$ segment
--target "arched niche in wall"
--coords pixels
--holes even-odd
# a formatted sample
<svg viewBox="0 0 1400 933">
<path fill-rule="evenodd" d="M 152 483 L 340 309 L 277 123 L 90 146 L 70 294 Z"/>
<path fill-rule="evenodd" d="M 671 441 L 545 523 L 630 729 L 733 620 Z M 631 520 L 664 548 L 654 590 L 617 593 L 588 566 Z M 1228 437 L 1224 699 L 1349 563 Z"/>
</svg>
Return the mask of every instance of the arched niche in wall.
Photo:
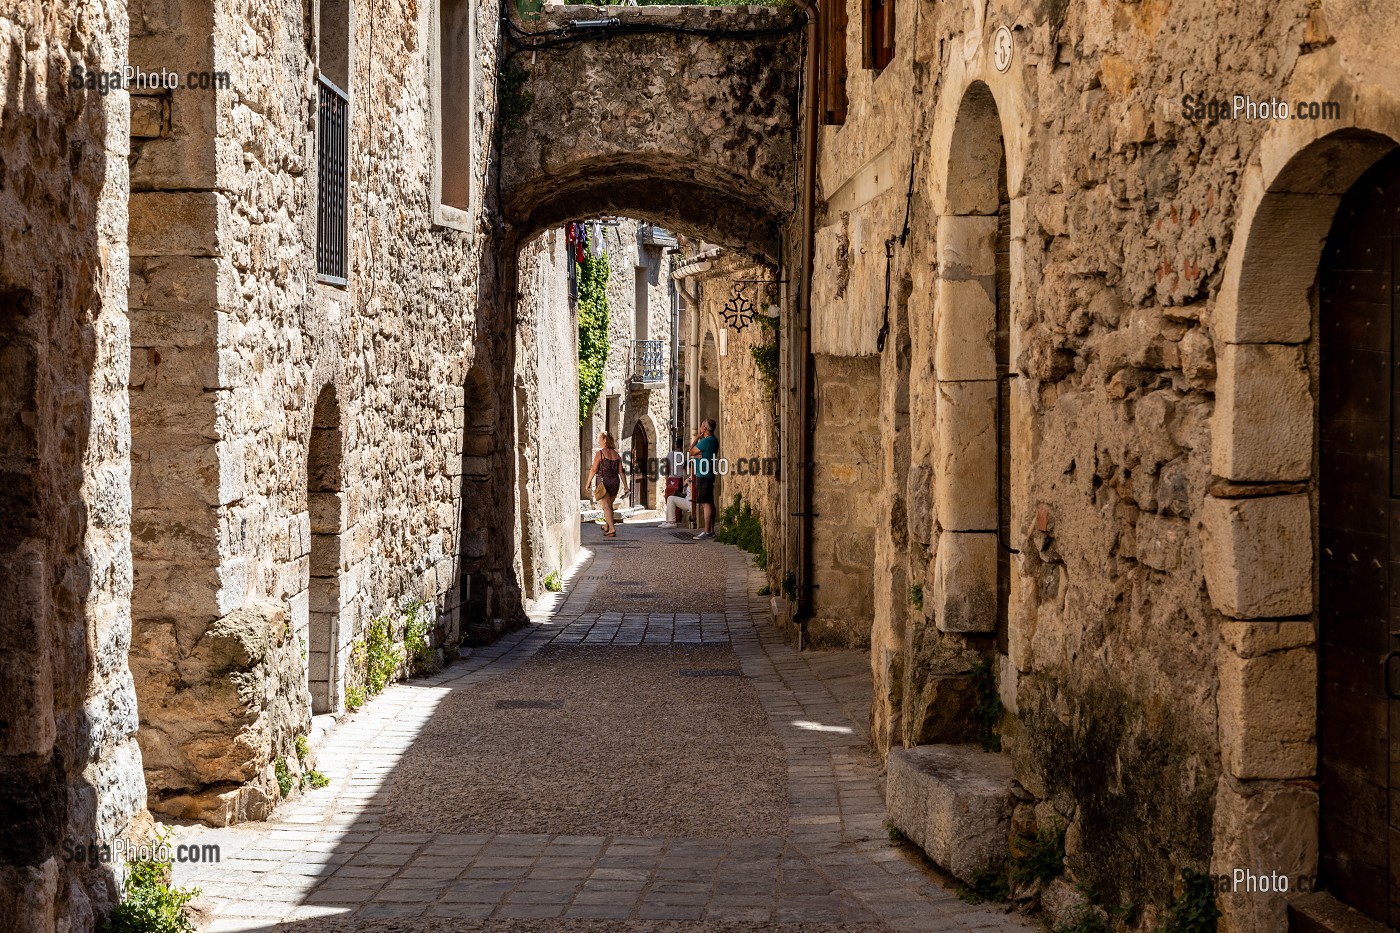
<svg viewBox="0 0 1400 933">
<path fill-rule="evenodd" d="M 308 449 L 306 484 L 311 533 L 308 598 L 309 618 L 307 671 L 313 714 L 337 712 L 342 696 L 341 668 L 339 656 L 341 645 L 342 579 L 345 562 L 343 533 L 345 528 L 345 505 L 341 417 L 335 386 L 326 384 L 319 394 L 315 405 Z"/>
</svg>

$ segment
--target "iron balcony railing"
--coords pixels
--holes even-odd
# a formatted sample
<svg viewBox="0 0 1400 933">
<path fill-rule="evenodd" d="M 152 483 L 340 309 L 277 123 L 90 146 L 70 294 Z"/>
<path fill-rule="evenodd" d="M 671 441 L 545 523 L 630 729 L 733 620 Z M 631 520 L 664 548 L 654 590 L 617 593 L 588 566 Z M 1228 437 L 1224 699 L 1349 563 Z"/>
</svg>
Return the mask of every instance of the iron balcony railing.
<svg viewBox="0 0 1400 933">
<path fill-rule="evenodd" d="M 666 342 L 658 340 L 633 341 L 632 368 L 632 379 L 636 382 L 646 384 L 656 384 L 665 382 L 667 369 L 666 352 Z"/>
<path fill-rule="evenodd" d="M 348 273 L 347 243 L 348 195 L 348 153 L 349 107 L 347 94 L 322 75 L 319 82 L 318 131 L 317 272 L 320 280 L 340 285 L 346 284 Z"/>
</svg>

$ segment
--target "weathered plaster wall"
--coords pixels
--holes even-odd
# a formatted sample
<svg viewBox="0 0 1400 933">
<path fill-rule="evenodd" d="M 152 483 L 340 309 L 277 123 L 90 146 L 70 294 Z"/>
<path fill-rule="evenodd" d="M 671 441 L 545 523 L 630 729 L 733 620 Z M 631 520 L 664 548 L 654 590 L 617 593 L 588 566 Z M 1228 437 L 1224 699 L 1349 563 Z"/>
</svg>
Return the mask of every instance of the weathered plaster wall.
<svg viewBox="0 0 1400 933">
<path fill-rule="evenodd" d="M 1213 486 L 1211 423 L 1220 395 L 1217 350 L 1241 373 L 1274 357 L 1231 349 L 1254 338 L 1214 321 L 1243 200 L 1302 144 L 1330 128 L 1257 122 L 1192 123 L 1181 115 L 1182 95 L 1342 101 L 1344 123 L 1383 125 L 1400 83 L 1385 48 L 1397 28 L 1361 4 L 1347 2 L 1199 8 L 1154 1 L 1140 4 L 922 4 L 900 8 L 896 62 L 879 75 L 859 68 L 860 9 L 849 6 L 850 111 L 845 126 L 822 130 L 821 186 L 827 212 L 818 245 L 815 347 L 848 356 L 874 352 L 885 298 L 883 242 L 902 231 L 909 168 L 914 168 L 910 237 L 894 249 L 889 336 L 880 359 L 881 497 L 873 566 L 874 733 L 882 746 L 970 739 L 968 673 L 979 656 L 992 660 L 1010 716 L 1002 727 L 1021 782 L 1069 822 L 1067 866 L 1108 904 L 1147 904 L 1141 923 L 1154 924 L 1181 868 L 1222 871 L 1263 851 L 1294 874 L 1314 870 L 1316 839 L 1297 829 L 1315 819 L 1316 798 L 1300 784 L 1313 774 L 1311 634 L 1259 654 L 1224 611 L 1272 621 L 1204 585 L 1216 559 L 1231 572 L 1245 560 L 1222 519 L 1234 489 Z M 958 279 L 996 279 L 994 268 L 974 268 L 992 249 L 948 216 L 993 218 L 997 209 L 970 194 L 995 171 L 995 139 L 972 140 L 986 125 L 958 122 L 965 91 L 978 80 L 989 86 L 1008 159 L 1010 362 L 1019 375 L 1011 392 L 1013 590 L 1004 655 L 993 632 L 952 632 L 935 594 L 950 581 L 986 579 L 985 556 L 952 550 L 957 504 L 995 484 L 995 444 L 971 441 L 992 426 L 993 402 L 959 411 L 948 381 L 995 379 L 995 374 L 960 375 L 958 367 L 991 349 L 992 327 L 977 323 L 988 306 L 960 294 Z M 1222 898 L 1228 929 L 1281 929 L 1280 898 Z M 1015 58 L 1005 75 L 992 66 L 991 37 L 1002 23 L 1015 28 Z M 1268 656 L 1299 678 L 1287 696 L 1262 679 Z M 1284 735 L 1262 722 L 1264 708 L 1301 727 Z M 1309 574 L 1300 573 L 1288 595 L 1308 600 Z M 922 584 L 925 609 L 911 605 L 908 586 Z M 1305 563 L 1308 536 L 1287 532 Z M 1267 501 L 1256 509 L 1276 516 L 1288 504 Z M 1202 549 L 1213 534 L 1218 558 Z"/>
<path fill-rule="evenodd" d="M 317 626 L 339 617 L 333 640 L 339 706 L 353 639 L 373 616 L 418 597 L 440 613 L 433 642 L 451 648 L 466 628 L 486 636 L 514 623 L 520 608 L 511 555 L 510 499 L 493 493 L 512 484 L 514 456 L 498 418 L 509 417 L 512 364 L 489 227 L 468 222 L 466 231 L 432 225 L 433 116 L 429 99 L 434 3 L 358 3 L 347 29 L 352 50 L 349 195 L 350 271 L 346 289 L 315 281 L 315 50 L 338 40 L 317 34 L 301 3 L 230 2 L 217 5 L 140 2 L 133 19 L 143 55 L 154 65 L 170 54 L 230 71 L 231 89 L 215 94 L 175 91 L 166 125 L 151 126 L 132 171 L 144 194 L 132 204 L 132 241 L 141 260 L 132 293 L 152 327 L 138 346 L 132 398 L 167 385 L 171 400 L 135 414 L 140 453 L 134 492 L 150 509 L 138 558 L 138 643 L 145 745 L 154 805 L 172 813 L 222 821 L 259 817 L 277 798 L 271 765 L 308 726 L 308 657 Z M 340 488 L 310 511 L 308 454 L 315 402 L 329 386 L 334 397 L 332 444 L 341 448 Z M 478 81 L 472 217 L 482 208 L 494 86 Z M 484 74 L 494 67 L 494 36 L 479 29 L 477 49 L 448 49 L 444 54 L 474 54 Z M 232 679 L 252 674 L 262 686 L 252 697 L 231 692 Z M 339 583 L 319 588 L 312 606 L 311 576 Z M 494 5 L 479 8 L 480 22 L 494 23 Z M 469 577 L 470 607 L 459 607 Z"/>
<path fill-rule="evenodd" d="M 126 60 L 126 7 L 119 1 L 83 5 L 11 4 L 0 16 L 0 150 L 5 153 L 0 212 L 7 219 L 0 233 L 0 522 L 5 531 L 0 548 L 0 771 L 0 927 L 20 933 L 91 929 L 115 900 L 118 886 L 110 865 L 79 862 L 67 857 L 80 848 L 138 836 L 146 798 L 136 742 L 136 698 L 127 664 L 131 586 L 127 403 L 128 331 L 125 317 L 127 96 L 119 87 L 106 93 L 69 87 L 73 68 L 113 71 Z"/>
</svg>

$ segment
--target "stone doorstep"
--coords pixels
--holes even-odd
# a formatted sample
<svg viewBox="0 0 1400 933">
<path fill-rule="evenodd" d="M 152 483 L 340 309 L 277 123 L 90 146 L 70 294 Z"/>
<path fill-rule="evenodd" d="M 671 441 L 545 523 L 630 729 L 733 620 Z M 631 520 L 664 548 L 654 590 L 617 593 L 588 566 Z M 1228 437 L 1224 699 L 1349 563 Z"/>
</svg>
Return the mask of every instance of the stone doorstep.
<svg viewBox="0 0 1400 933">
<path fill-rule="evenodd" d="M 1390 933 L 1390 928 L 1368 917 L 1323 891 L 1293 896 L 1288 899 L 1287 911 L 1290 931 L 1294 933 Z"/>
<path fill-rule="evenodd" d="M 888 762 L 886 802 L 889 820 L 904 836 L 920 847 L 933 862 L 963 882 L 971 882 L 974 875 L 1006 857 L 1014 799 L 1012 788 L 1014 776 L 1009 756 L 986 752 L 972 745 L 928 745 L 891 751 Z"/>
</svg>

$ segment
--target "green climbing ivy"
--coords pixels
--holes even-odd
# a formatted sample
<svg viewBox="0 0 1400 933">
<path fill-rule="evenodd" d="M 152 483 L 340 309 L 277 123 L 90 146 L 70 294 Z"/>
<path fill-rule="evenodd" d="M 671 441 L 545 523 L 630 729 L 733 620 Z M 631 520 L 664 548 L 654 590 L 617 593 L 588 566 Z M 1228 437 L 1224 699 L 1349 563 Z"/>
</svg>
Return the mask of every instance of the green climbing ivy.
<svg viewBox="0 0 1400 933">
<path fill-rule="evenodd" d="M 608 351 L 608 335 L 609 313 L 607 292 L 610 270 L 606 258 L 586 254 L 578 267 L 577 284 L 578 296 L 577 307 L 578 313 L 579 423 L 583 424 L 588 418 L 602 391 Z"/>
</svg>

